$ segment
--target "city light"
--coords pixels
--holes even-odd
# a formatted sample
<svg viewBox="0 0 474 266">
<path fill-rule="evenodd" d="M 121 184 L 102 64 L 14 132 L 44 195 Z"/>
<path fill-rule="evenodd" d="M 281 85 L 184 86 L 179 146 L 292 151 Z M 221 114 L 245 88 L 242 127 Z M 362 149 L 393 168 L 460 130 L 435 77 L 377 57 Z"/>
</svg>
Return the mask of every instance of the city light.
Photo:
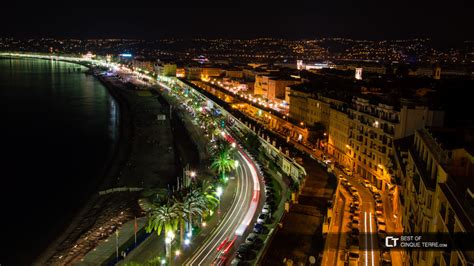
<svg viewBox="0 0 474 266">
<path fill-rule="evenodd" d="M 220 198 L 223 192 L 223 191 L 222 187 L 218 186 L 220 187 L 217 187 L 216 191 L 216 195 Z"/>
<path fill-rule="evenodd" d="M 185 239 L 184 242 L 185 245 L 189 245 L 190 243 L 190 239 Z"/>
</svg>

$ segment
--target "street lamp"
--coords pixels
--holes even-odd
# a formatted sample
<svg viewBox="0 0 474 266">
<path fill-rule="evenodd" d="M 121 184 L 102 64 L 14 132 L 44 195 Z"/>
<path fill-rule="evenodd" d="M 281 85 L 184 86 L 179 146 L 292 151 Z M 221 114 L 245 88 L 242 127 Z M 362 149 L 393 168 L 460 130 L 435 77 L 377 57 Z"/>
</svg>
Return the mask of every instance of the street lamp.
<svg viewBox="0 0 474 266">
<path fill-rule="evenodd" d="M 220 220 L 220 198 L 223 192 L 223 191 L 222 187 L 218 186 L 220 187 L 217 187 L 216 192 L 216 194 L 218 198 L 218 212 L 219 222 Z"/>
</svg>

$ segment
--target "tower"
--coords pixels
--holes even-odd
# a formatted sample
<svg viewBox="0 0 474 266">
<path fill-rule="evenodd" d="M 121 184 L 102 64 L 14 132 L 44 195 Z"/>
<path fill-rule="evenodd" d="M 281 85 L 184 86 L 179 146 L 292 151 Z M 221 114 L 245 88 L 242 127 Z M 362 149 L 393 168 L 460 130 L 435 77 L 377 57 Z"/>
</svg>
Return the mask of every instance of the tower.
<svg viewBox="0 0 474 266">
<path fill-rule="evenodd" d="M 360 68 L 356 68 L 355 71 L 355 79 L 358 80 L 362 80 L 362 70 L 364 69 Z"/>
</svg>

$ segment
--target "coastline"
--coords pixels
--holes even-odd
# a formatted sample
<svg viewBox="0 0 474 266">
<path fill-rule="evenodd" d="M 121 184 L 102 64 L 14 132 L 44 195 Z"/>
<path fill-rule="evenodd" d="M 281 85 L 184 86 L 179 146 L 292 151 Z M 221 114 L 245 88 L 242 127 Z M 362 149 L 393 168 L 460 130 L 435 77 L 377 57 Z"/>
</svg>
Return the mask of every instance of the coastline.
<svg viewBox="0 0 474 266">
<path fill-rule="evenodd" d="M 116 176 L 125 163 L 129 156 L 131 144 L 130 137 L 133 132 L 130 123 L 130 112 L 128 102 L 124 99 L 115 91 L 118 88 L 113 88 L 107 83 L 99 77 L 94 76 L 107 90 L 116 102 L 118 106 L 119 120 L 119 132 L 117 141 L 113 145 L 110 155 L 104 165 L 98 173 L 90 182 L 88 189 L 84 196 L 85 199 L 80 207 L 62 219 L 60 227 L 62 229 L 55 230 L 54 236 L 47 236 L 52 240 L 50 245 L 39 254 L 33 261 L 33 265 L 44 265 L 56 252 L 58 247 L 67 237 L 71 235 L 88 211 L 98 202 L 99 198 L 98 191 L 104 188 L 111 183 L 112 177 Z"/>
<path fill-rule="evenodd" d="M 177 149 L 172 121 L 168 118 L 163 121 L 157 120 L 157 115 L 162 114 L 168 116 L 169 110 L 154 97 L 129 88 L 129 85 L 111 77 L 96 76 L 110 92 L 119 105 L 120 109 L 120 135 L 114 155 L 105 169 L 102 176 L 97 178 L 96 182 L 91 182 L 89 192 L 91 192 L 89 198 L 71 220 L 66 227 L 41 255 L 35 260 L 34 265 L 42 265 L 73 264 L 81 261 L 87 253 L 91 251 L 123 224 L 130 220 L 145 215 L 138 204 L 140 193 L 122 192 L 99 196 L 98 191 L 121 186 L 149 188 L 170 188 L 176 183 L 176 175 L 182 171 L 178 166 L 179 149 Z"/>
</svg>

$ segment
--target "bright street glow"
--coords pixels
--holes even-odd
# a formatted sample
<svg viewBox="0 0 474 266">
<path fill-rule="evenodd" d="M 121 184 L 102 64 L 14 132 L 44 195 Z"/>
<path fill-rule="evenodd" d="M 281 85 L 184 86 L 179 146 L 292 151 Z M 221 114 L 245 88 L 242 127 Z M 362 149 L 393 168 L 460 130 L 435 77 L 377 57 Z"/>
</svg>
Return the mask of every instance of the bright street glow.
<svg viewBox="0 0 474 266">
<path fill-rule="evenodd" d="M 220 198 L 223 192 L 223 191 L 222 187 L 217 187 L 216 191 L 216 195 Z"/>
<path fill-rule="evenodd" d="M 236 169 L 239 165 L 239 161 L 237 160 L 236 159 L 234 165 L 235 163 L 235 167 Z"/>
<path fill-rule="evenodd" d="M 202 225 L 204 227 L 206 227 L 207 223 L 205 222 L 203 222 Z"/>
<path fill-rule="evenodd" d="M 179 256 L 180 254 L 180 250 L 176 250 L 175 252 L 176 256 Z"/>
<path fill-rule="evenodd" d="M 165 239 L 165 243 L 168 244 L 170 244 L 172 240 L 170 237 L 166 237 Z"/>
<path fill-rule="evenodd" d="M 234 142 L 231 144 L 232 148 L 236 148 L 236 143 Z"/>
<path fill-rule="evenodd" d="M 192 171 L 190 174 L 191 177 L 195 177 L 196 176 L 196 172 Z"/>
<path fill-rule="evenodd" d="M 184 242 L 185 245 L 189 245 L 190 243 L 190 239 L 185 239 Z"/>
<path fill-rule="evenodd" d="M 175 235 L 172 231 L 170 231 L 167 233 L 167 237 L 171 239 L 174 239 Z"/>
</svg>

